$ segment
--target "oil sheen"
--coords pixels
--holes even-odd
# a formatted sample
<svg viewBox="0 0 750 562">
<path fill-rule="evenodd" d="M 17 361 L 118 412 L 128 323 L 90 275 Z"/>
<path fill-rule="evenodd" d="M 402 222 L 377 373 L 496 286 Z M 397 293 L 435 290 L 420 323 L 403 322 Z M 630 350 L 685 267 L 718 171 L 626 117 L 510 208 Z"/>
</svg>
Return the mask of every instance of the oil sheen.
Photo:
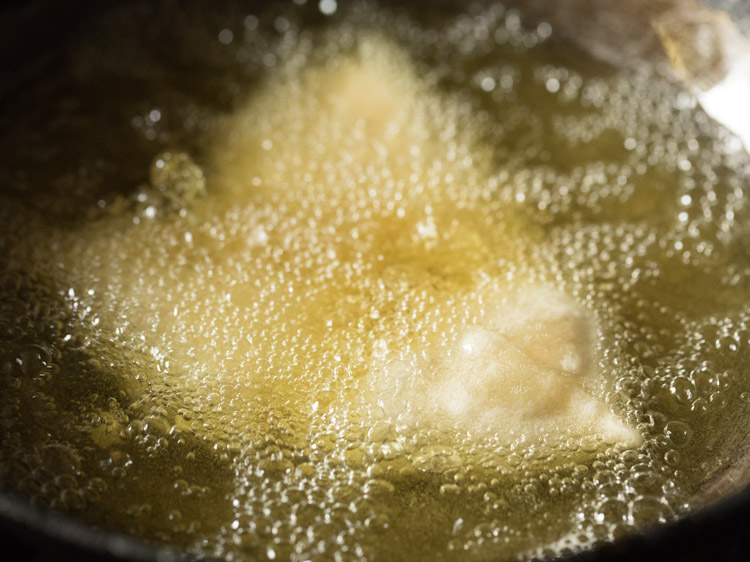
<svg viewBox="0 0 750 562">
<path fill-rule="evenodd" d="M 229 2 L 214 11 L 188 5 L 176 19 L 167 6 L 133 3 L 92 16 L 97 30 L 66 45 L 66 65 L 44 76 L 22 101 L 11 96 L 1 126 L 0 199 L 0 485 L 2 490 L 95 524 L 199 556 L 238 560 L 468 560 L 544 558 L 571 553 L 676 517 L 701 503 L 701 491 L 742 446 L 750 407 L 749 214 L 747 188 L 750 157 L 676 85 L 647 73 L 609 68 L 556 38 L 550 23 L 526 23 L 518 12 L 494 5 L 464 13 L 434 10 L 396 11 L 367 2 L 344 6 L 331 2 L 259 8 Z"/>
</svg>

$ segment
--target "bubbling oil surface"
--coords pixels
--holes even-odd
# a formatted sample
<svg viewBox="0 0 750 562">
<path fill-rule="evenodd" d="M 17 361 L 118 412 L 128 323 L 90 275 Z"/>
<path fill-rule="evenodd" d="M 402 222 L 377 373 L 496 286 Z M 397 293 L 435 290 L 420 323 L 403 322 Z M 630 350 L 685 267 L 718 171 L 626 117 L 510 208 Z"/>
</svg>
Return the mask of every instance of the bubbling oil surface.
<svg viewBox="0 0 750 562">
<path fill-rule="evenodd" d="M 733 457 L 748 414 L 748 247 L 747 156 L 674 85 L 637 73 L 595 67 L 580 53 L 555 43 L 553 29 L 545 22 L 528 29 L 517 12 L 494 6 L 466 14 L 433 14 L 430 24 L 365 3 L 337 10 L 334 21 L 321 22 L 317 7 L 250 13 L 232 3 L 210 17 L 191 7 L 174 25 L 201 48 L 200 71 L 188 80 L 178 63 L 195 50 L 175 31 L 166 60 L 143 39 L 127 60 L 74 44 L 71 68 L 32 95 L 48 101 L 65 84 L 68 98 L 30 108 L 2 124 L 19 157 L 4 162 L 2 335 L 2 488 L 105 526 L 201 555 L 231 559 L 452 560 L 555 556 L 676 517 L 690 507 L 700 486 Z M 539 422 L 554 403 L 554 369 L 578 373 L 595 421 L 618 426 L 608 437 L 601 423 Z M 522 422 L 489 406 L 502 402 L 503 381 L 520 367 L 545 379 Z M 107 131 L 88 102 L 95 80 L 113 73 L 126 85 L 119 95 L 127 129 Z M 171 16 L 137 5 L 100 18 L 106 33 Z M 65 137 L 80 156 L 75 167 L 51 149 Z M 164 77 L 145 94 L 134 94 L 131 81 Z M 13 196 L 33 189 L 38 198 L 24 206 Z M 569 352 L 538 352 L 553 340 Z M 531 323 L 548 337 L 517 330 Z"/>
</svg>

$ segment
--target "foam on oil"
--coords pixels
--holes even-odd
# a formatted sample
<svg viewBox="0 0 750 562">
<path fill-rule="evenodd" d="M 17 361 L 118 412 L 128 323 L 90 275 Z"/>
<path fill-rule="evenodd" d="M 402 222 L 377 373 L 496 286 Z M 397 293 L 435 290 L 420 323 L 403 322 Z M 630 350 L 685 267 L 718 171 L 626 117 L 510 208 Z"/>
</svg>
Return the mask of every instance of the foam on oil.
<svg viewBox="0 0 750 562">
<path fill-rule="evenodd" d="M 746 158 L 725 148 L 732 143 L 676 87 L 641 75 L 609 70 L 590 76 L 584 63 L 546 48 L 550 25 L 525 30 L 516 13 L 498 6 L 470 15 L 451 15 L 427 25 L 359 4 L 329 28 L 308 28 L 297 12 L 239 16 L 226 7 L 227 22 L 241 22 L 245 36 L 220 27 L 217 40 L 247 69 L 272 66 L 250 95 L 238 88 L 231 108 L 201 107 L 163 85 L 167 106 L 147 109 L 131 121 L 143 152 L 154 159 L 141 165 L 144 182 L 110 190 L 84 224 L 48 221 L 7 199 L 3 285 L 3 486 L 59 509 L 199 554 L 234 559 L 474 559 L 561 554 L 673 517 L 686 509 L 695 490 L 730 457 L 741 436 L 736 420 L 747 414 L 748 284 Z M 79 143 L 94 146 L 102 131 L 92 130 Z M 221 70 L 225 54 L 212 54 L 208 62 Z M 93 170 L 125 165 L 114 156 Z M 160 129 L 171 111 L 182 118 Z"/>
</svg>

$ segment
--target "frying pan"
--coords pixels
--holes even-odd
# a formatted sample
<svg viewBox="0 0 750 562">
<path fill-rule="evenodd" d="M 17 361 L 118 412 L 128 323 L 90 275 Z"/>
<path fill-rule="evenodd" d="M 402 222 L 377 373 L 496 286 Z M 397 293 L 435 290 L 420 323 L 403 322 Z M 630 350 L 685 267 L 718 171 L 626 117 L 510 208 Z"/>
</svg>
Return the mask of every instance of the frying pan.
<svg viewBox="0 0 750 562">
<path fill-rule="evenodd" d="M 726 41 L 742 42 L 750 29 L 750 2 L 743 0 L 713 0 L 706 2 L 710 7 L 728 11 L 734 21 L 690 2 L 646 1 L 618 2 L 610 0 L 572 0 L 568 2 L 530 0 L 526 2 L 505 2 L 516 6 L 526 18 L 552 21 L 557 32 L 580 45 L 596 57 L 616 66 L 650 65 L 672 73 L 700 95 L 717 86 L 730 72 L 733 62 L 726 54 Z M 750 466 L 747 451 L 739 451 L 735 461 L 705 485 L 704 507 L 676 520 L 566 558 L 570 561 L 661 560 L 698 561 L 705 560 L 750 561 Z M 144 543 L 122 534 L 97 529 L 65 516 L 29 505 L 23 498 L 0 494 L 0 542 L 6 553 L 15 550 L 17 560 L 105 560 L 166 562 L 184 558 L 168 548 Z M 5 54 L 0 67 L 0 105 L 15 96 L 32 82 L 34 76 L 58 63 L 53 45 L 65 44 L 74 38 L 77 30 L 106 8 L 101 2 L 84 1 L 12 2 L 0 9 L 0 46 Z M 705 64 L 686 69 L 672 69 L 652 24 L 655 18 L 673 18 L 665 21 L 683 21 L 688 31 L 704 25 L 714 28 L 715 45 L 695 52 L 706 54 Z M 737 116 L 737 122 L 723 121 L 730 128 L 740 126 L 735 132 L 743 139 L 742 116 Z M 430 9 L 441 9 L 456 3 L 443 1 L 431 3 Z M 723 57 L 718 63 L 712 48 Z M 750 112 L 744 119 L 750 124 Z"/>
</svg>

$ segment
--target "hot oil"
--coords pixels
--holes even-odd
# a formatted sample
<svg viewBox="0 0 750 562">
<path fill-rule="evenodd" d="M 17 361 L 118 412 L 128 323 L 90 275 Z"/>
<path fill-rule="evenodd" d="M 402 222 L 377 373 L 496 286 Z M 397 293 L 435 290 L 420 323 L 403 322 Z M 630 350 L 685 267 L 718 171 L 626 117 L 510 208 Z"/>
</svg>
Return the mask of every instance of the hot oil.
<svg viewBox="0 0 750 562">
<path fill-rule="evenodd" d="M 4 488 L 61 511 L 197 554 L 236 559 L 477 559 L 558 555 L 676 517 L 740 445 L 749 389 L 742 376 L 748 361 L 748 289 L 746 155 L 674 85 L 636 73 L 603 68 L 556 40 L 549 23 L 527 28 L 517 13 L 498 6 L 468 15 L 430 14 L 421 22 L 367 5 L 338 9 L 330 22 L 316 7 L 248 14 L 234 5 L 209 17 L 193 7 L 175 25 L 206 49 L 170 36 L 182 49 L 207 52 L 191 82 L 170 57 L 136 44 L 132 62 L 75 45 L 68 104 L 39 104 L 5 126 L 33 154 L 3 165 L 4 183 L 41 192 L 32 204 L 4 203 L 2 463 Z M 586 392 L 640 437 L 610 439 L 564 420 L 547 425 L 500 416 L 477 417 L 456 405 L 454 386 L 435 397 L 432 387 L 488 370 L 504 372 L 495 362 L 497 317 L 537 286 L 565 297 L 547 297 L 573 316 L 592 318 L 592 373 L 583 376 Z M 125 76 L 135 67 L 146 77 L 165 76 L 146 98 L 120 87 L 127 133 L 84 124 L 101 116 L 86 87 L 113 67 Z M 171 16 L 136 6 L 99 21 L 111 30 Z M 67 133 L 85 161 L 75 166 L 44 155 L 43 147 Z M 461 355 L 467 336 L 493 357 Z M 80 118 L 56 121 L 48 114 L 65 110 Z"/>
</svg>

